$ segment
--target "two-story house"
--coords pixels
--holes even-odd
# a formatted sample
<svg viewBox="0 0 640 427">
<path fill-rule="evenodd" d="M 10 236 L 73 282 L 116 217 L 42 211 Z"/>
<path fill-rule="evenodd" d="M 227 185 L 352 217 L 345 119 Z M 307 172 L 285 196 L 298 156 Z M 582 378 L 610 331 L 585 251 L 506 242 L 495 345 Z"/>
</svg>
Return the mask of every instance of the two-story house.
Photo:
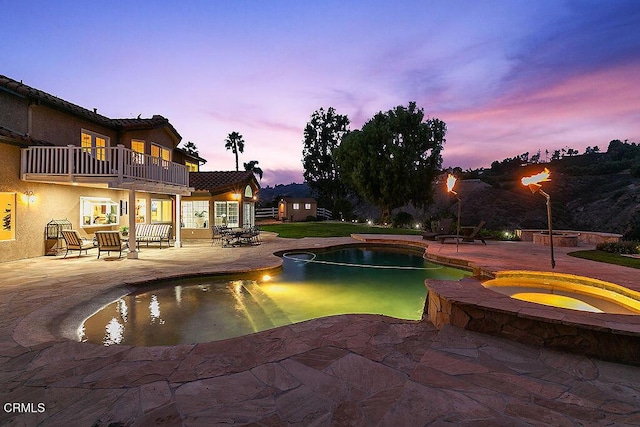
<svg viewBox="0 0 640 427">
<path fill-rule="evenodd" d="M 155 114 L 152 118 L 112 119 L 64 100 L 0 75 L 0 262 L 43 255 L 45 244 L 45 226 L 52 220 L 68 220 L 73 228 L 90 238 L 98 230 L 117 230 L 124 226 L 130 227 L 130 242 L 135 242 L 135 223 L 167 222 L 172 224 L 177 247 L 181 244 L 181 222 L 181 197 L 190 195 L 189 171 L 197 171 L 204 159 L 178 148 L 181 136 L 166 118 Z M 135 259 L 138 253 L 132 248 L 128 256 Z"/>
</svg>

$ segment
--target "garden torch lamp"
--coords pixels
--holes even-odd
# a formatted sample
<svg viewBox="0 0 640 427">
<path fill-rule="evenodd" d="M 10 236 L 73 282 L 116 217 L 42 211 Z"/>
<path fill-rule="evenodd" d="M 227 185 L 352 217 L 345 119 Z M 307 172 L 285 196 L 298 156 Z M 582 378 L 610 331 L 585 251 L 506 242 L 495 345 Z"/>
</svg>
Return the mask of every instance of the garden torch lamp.
<svg viewBox="0 0 640 427">
<path fill-rule="evenodd" d="M 523 185 L 528 186 L 532 193 L 538 192 L 546 198 L 547 213 L 548 219 L 548 227 L 551 261 L 551 265 L 552 269 L 555 268 L 555 264 L 553 244 L 552 221 L 550 199 L 550 195 L 542 190 L 541 182 L 549 181 L 550 172 L 546 167 L 544 171 L 532 176 L 522 178 L 521 181 Z"/>
<path fill-rule="evenodd" d="M 456 191 L 453 190 L 457 180 L 452 174 L 448 174 L 446 183 L 447 187 L 447 191 L 455 196 L 458 202 L 457 228 L 456 235 L 456 252 L 458 252 L 459 245 L 460 229 L 461 204 L 461 200 L 458 195 Z"/>
</svg>

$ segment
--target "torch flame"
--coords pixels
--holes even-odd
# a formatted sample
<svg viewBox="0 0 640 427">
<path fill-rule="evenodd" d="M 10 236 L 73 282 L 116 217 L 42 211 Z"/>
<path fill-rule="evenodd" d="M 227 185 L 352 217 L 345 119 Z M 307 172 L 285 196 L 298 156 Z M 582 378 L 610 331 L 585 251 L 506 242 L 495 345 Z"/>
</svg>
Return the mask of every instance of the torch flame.
<svg viewBox="0 0 640 427">
<path fill-rule="evenodd" d="M 452 191 L 454 187 L 457 180 L 452 174 L 448 174 L 447 183 L 446 182 L 447 187 L 447 191 L 450 192 Z"/>
<path fill-rule="evenodd" d="M 545 167 L 544 171 L 532 176 L 528 177 L 522 177 L 521 181 L 523 185 L 528 186 L 532 184 L 537 184 L 541 182 L 549 181 L 549 178 L 550 172 L 547 167 L 546 169 Z"/>
</svg>

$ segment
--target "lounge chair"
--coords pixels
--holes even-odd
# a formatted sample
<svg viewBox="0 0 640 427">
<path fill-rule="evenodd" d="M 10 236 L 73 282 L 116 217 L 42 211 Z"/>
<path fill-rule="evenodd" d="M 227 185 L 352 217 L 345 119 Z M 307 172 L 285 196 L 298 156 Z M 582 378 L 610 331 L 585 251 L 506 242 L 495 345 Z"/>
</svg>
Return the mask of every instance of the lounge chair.
<svg viewBox="0 0 640 427">
<path fill-rule="evenodd" d="M 69 252 L 75 250 L 79 251 L 78 257 L 80 257 L 83 250 L 84 250 L 86 255 L 88 250 L 94 248 L 95 246 L 93 242 L 81 237 L 77 230 L 61 230 L 64 239 L 66 244 L 66 252 L 64 256 L 65 259 Z"/>
<path fill-rule="evenodd" d="M 450 233 L 453 220 L 452 218 L 446 218 L 439 221 L 437 227 L 430 232 L 423 232 L 422 235 L 423 239 L 428 240 L 436 240 L 436 237 L 440 235 L 446 235 Z"/>
<path fill-rule="evenodd" d="M 478 235 L 478 234 L 485 224 L 485 221 L 481 221 L 478 225 L 474 227 L 470 233 L 466 235 L 460 233 L 460 236 L 455 235 L 448 234 L 450 235 L 440 235 L 435 238 L 442 243 L 447 239 L 455 239 L 459 237 L 460 241 L 465 242 L 474 242 L 475 240 L 479 240 L 486 245 L 486 242 L 484 238 Z M 463 227 L 467 229 L 472 227 Z"/>
<path fill-rule="evenodd" d="M 121 256 L 122 250 L 127 248 L 126 242 L 123 241 L 119 232 L 117 231 L 96 231 L 95 235 L 97 240 L 98 246 L 98 260 L 100 257 L 100 253 L 106 251 L 108 254 L 112 251 L 119 251 L 119 259 Z"/>
</svg>

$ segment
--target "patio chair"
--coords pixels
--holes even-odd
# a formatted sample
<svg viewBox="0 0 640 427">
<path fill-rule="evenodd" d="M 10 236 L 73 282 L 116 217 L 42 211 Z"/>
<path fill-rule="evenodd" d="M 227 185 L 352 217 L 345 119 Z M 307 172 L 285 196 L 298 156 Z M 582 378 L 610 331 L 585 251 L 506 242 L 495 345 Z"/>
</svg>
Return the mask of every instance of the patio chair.
<svg viewBox="0 0 640 427">
<path fill-rule="evenodd" d="M 65 259 L 69 252 L 75 250 L 79 251 L 79 258 L 83 249 L 87 255 L 88 254 L 87 250 L 94 248 L 95 246 L 93 242 L 81 237 L 77 230 L 61 230 L 66 246 L 66 252 L 64 256 Z"/>
<path fill-rule="evenodd" d="M 252 226 L 244 229 L 244 231 L 239 235 L 239 239 L 240 239 L 242 243 L 253 245 L 260 245 L 260 229 L 256 226 Z"/>
<path fill-rule="evenodd" d="M 117 231 L 96 231 L 95 235 L 97 240 L 98 248 L 98 260 L 100 257 L 100 253 L 106 251 L 109 255 L 111 251 L 119 251 L 119 259 L 121 256 L 122 250 L 127 248 L 126 242 L 122 240 L 120 233 Z"/>
<path fill-rule="evenodd" d="M 437 227 L 430 232 L 426 231 L 422 233 L 423 240 L 436 240 L 436 237 L 440 235 L 445 235 L 450 233 L 453 220 L 452 218 L 444 218 L 439 221 Z"/>
<path fill-rule="evenodd" d="M 472 228 L 471 232 L 468 235 L 460 234 L 460 236 L 450 234 L 448 235 L 440 235 L 435 238 L 442 243 L 447 239 L 456 239 L 458 236 L 461 242 L 474 242 L 475 240 L 479 240 L 486 245 L 486 242 L 484 238 L 478 235 L 478 234 L 482 229 L 486 222 L 482 220 L 477 226 L 473 227 L 462 227 L 466 229 Z"/>
<path fill-rule="evenodd" d="M 224 228 L 221 226 L 213 226 L 212 229 L 212 246 L 218 244 L 222 245 L 224 234 Z"/>
</svg>

